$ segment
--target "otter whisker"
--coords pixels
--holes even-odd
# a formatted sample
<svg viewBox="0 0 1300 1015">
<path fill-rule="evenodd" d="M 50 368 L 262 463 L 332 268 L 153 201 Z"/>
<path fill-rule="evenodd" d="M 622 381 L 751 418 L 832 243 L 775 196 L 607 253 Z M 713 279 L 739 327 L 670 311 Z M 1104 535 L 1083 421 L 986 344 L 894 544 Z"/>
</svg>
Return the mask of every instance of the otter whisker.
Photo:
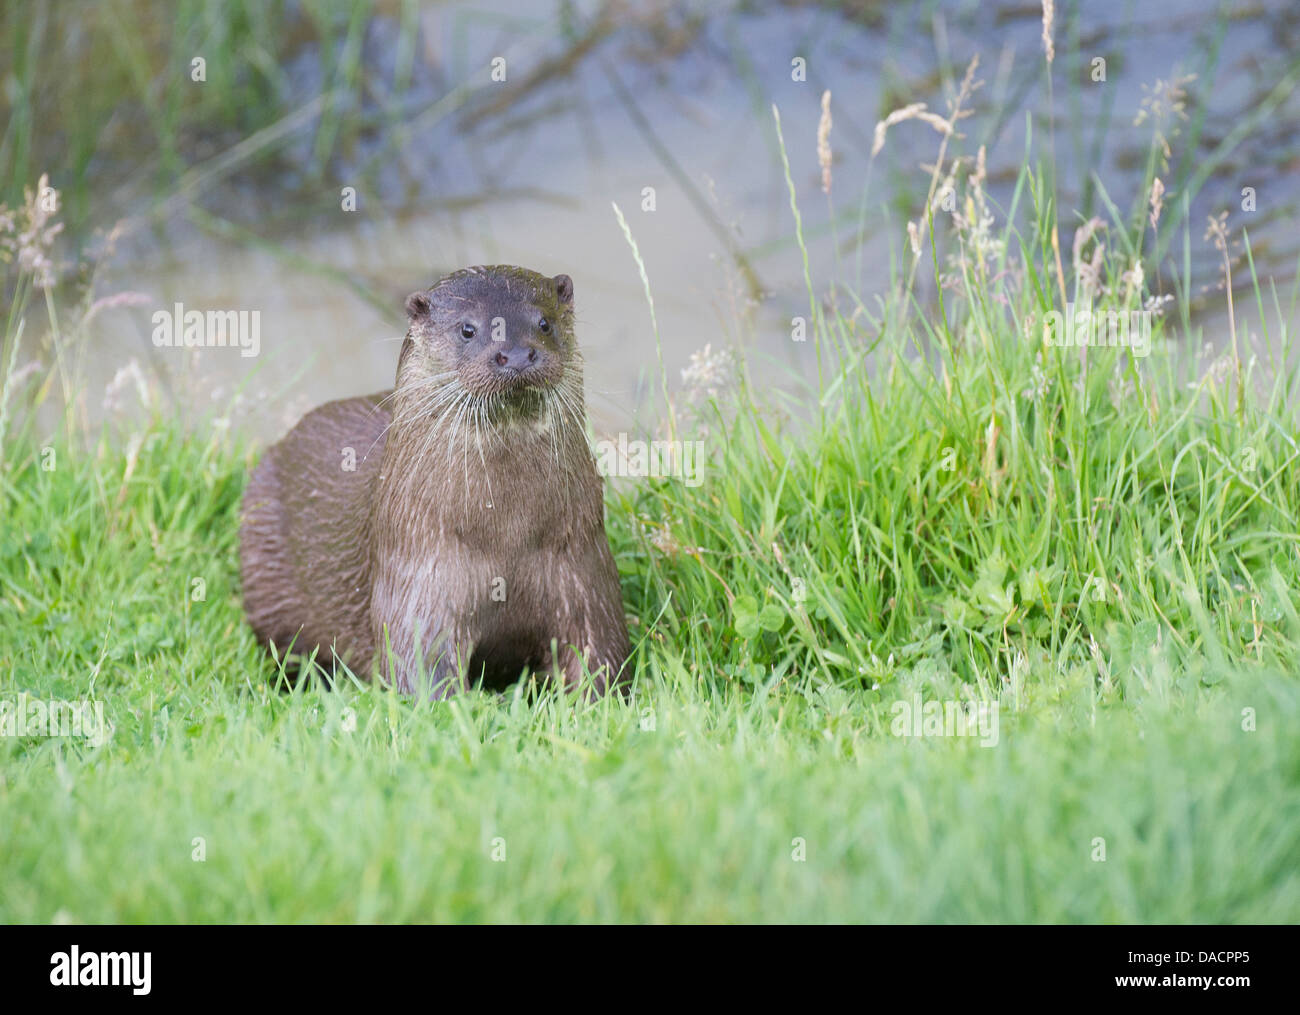
<svg viewBox="0 0 1300 1015">
<path fill-rule="evenodd" d="M 460 386 L 454 382 L 455 372 L 445 372 L 417 382 L 405 389 L 398 388 L 376 404 L 373 411 L 377 413 L 380 408 L 398 394 L 409 395 L 438 385 L 437 389 L 421 400 L 413 411 L 407 405 L 405 401 L 398 404 L 388 423 L 367 449 L 363 459 L 367 457 L 377 444 L 383 439 L 394 426 L 405 426 L 416 422 L 439 405 L 441 400 L 455 396 L 455 388 Z"/>
</svg>

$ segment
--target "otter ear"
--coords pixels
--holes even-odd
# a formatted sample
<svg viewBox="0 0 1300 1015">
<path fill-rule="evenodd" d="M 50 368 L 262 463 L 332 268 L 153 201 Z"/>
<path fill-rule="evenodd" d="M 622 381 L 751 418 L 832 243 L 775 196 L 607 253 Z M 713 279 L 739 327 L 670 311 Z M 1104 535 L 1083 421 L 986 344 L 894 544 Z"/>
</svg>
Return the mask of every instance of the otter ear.
<svg viewBox="0 0 1300 1015">
<path fill-rule="evenodd" d="M 554 282 L 556 286 L 556 293 L 561 303 L 567 305 L 571 305 L 573 301 L 573 280 L 566 274 L 561 274 L 554 277 Z"/>
<path fill-rule="evenodd" d="M 431 308 L 431 301 L 427 291 L 417 291 L 412 293 L 406 298 L 405 307 L 408 318 L 413 321 L 427 317 Z"/>
</svg>

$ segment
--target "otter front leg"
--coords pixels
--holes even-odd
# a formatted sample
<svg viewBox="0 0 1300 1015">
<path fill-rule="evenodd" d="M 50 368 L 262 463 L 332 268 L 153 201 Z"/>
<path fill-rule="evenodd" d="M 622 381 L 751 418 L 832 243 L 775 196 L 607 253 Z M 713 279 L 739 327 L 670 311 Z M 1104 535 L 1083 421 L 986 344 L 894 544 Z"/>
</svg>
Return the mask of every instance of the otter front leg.
<svg viewBox="0 0 1300 1015">
<path fill-rule="evenodd" d="M 373 575 L 368 617 L 373 635 L 375 668 L 380 676 L 404 694 L 413 695 L 425 690 L 432 699 L 441 699 L 467 689 L 465 676 L 478 639 L 478 631 L 468 625 L 467 614 L 457 603 L 429 591 L 443 585 L 439 580 L 441 567 L 412 553 L 395 551 L 377 562 Z"/>
<path fill-rule="evenodd" d="M 434 639 L 433 645 L 425 647 L 424 640 L 383 624 L 376 634 L 378 671 L 381 677 L 405 694 L 415 695 L 424 687 L 430 699 L 439 700 L 467 690 L 466 668 L 473 651 L 472 646 L 460 647 L 448 639 Z"/>
<path fill-rule="evenodd" d="M 381 625 L 375 634 L 378 671 L 383 678 L 405 694 L 416 695 L 422 687 L 427 689 L 429 699 L 440 700 L 467 689 L 466 671 L 473 652 L 473 645 L 459 645 L 453 639 L 434 636 L 430 639 L 415 632 L 404 630 L 402 626 Z"/>
<path fill-rule="evenodd" d="M 626 675 L 619 673 L 625 657 L 616 660 L 608 655 L 603 655 L 590 647 L 577 647 L 573 644 L 560 645 L 556 666 L 566 691 L 575 692 L 582 688 L 590 672 L 590 688 L 594 697 L 603 697 L 609 688 L 626 682 Z"/>
<path fill-rule="evenodd" d="M 587 673 L 591 674 L 591 688 L 596 697 L 603 696 L 610 688 L 626 683 L 629 678 L 626 665 L 630 647 L 617 579 L 612 560 L 606 547 L 607 567 L 598 572 L 588 568 L 585 573 L 599 575 L 599 580 L 582 583 L 576 580 L 567 587 L 570 594 L 577 593 L 577 601 L 571 604 L 569 628 L 557 639 L 558 655 L 557 663 L 566 690 L 573 691 L 582 687 Z"/>
<path fill-rule="evenodd" d="M 473 641 L 453 624 L 435 617 L 424 618 L 411 613 L 394 616 L 383 605 L 389 601 L 382 594 L 384 586 L 377 583 L 371 606 L 371 619 L 378 674 L 402 692 L 413 696 L 424 686 L 432 699 L 441 699 L 464 690 L 467 685 L 465 675 L 474 647 Z"/>
</svg>

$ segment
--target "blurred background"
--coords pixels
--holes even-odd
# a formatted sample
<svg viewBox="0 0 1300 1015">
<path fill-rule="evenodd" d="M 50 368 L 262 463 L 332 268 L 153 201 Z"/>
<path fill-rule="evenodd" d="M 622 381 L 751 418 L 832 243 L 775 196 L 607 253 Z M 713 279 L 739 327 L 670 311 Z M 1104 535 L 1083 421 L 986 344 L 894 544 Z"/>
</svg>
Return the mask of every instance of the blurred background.
<svg viewBox="0 0 1300 1015">
<path fill-rule="evenodd" d="M 220 407 L 240 427 L 272 440 L 312 403 L 391 386 L 407 293 L 469 263 L 509 262 L 574 277 L 593 423 L 599 435 L 655 415 L 661 349 L 669 388 L 709 383 L 722 352 L 741 347 L 759 384 L 790 391 L 817 371 L 812 346 L 790 342 L 791 318 L 810 306 L 772 108 L 778 106 L 814 281 L 838 279 L 846 306 L 889 287 L 905 257 L 907 221 L 920 219 L 940 134 L 920 119 L 895 124 L 873 159 L 876 122 L 913 102 L 945 117 L 973 57 L 981 62 L 949 155 L 987 152 L 987 188 L 1000 226 L 1029 141 L 1054 155 L 1064 257 L 1074 231 L 1092 216 L 1143 214 L 1153 171 L 1167 191 L 1155 249 L 1175 270 L 1147 283 L 1216 344 L 1223 300 L 1220 256 L 1204 238 L 1207 217 L 1227 210 L 1230 229 L 1246 225 L 1259 278 L 1291 282 L 1297 267 L 1300 184 L 1300 5 L 1287 1 L 1225 4 L 1097 0 L 1056 5 L 1052 78 L 1044 71 L 1041 4 L 1018 2 L 663 2 L 535 0 L 463 3 L 198 1 L 7 2 L 0 17 L 1 199 L 14 209 L 44 172 L 60 194 L 62 222 L 50 270 L 64 281 L 43 312 L 77 296 L 99 304 L 84 338 L 84 413 L 92 419 L 128 403 L 142 376 L 180 417 Z M 152 347 L 150 314 L 181 301 L 187 309 L 261 310 L 261 356 L 250 360 L 226 349 L 187 354 Z M 610 202 L 619 204 L 643 256 L 658 318 L 657 339 L 639 274 Z M 832 182 L 825 194 L 817 146 L 823 91 L 830 90 Z M 29 326 L 22 359 L 52 356 L 45 326 Z M 934 299 L 936 282 L 925 257 L 917 288 L 923 301 Z M 1255 188 L 1257 210 L 1242 210 L 1242 187 Z"/>
</svg>

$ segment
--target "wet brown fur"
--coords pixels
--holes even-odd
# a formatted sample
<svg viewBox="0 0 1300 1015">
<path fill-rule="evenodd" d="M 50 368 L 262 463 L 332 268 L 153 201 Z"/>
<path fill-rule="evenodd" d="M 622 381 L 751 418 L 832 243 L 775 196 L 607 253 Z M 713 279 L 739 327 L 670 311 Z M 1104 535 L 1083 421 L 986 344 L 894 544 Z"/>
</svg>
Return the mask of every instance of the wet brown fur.
<svg viewBox="0 0 1300 1015">
<path fill-rule="evenodd" d="M 378 674 L 410 693 L 423 684 L 439 698 L 482 678 L 485 686 L 501 687 L 518 678 L 525 667 L 578 687 L 585 663 L 597 694 L 616 682 L 629 650 L 618 579 L 603 524 L 603 485 L 586 440 L 581 356 L 573 336 L 572 281 L 508 266 L 466 268 L 407 298 L 409 329 L 401 351 L 394 391 L 328 403 L 307 414 L 257 465 L 244 496 L 240 556 L 246 614 L 258 637 L 284 651 L 342 660 L 359 675 Z M 349 447 L 355 456 L 355 470 L 344 468 Z M 476 330 L 471 340 L 461 332 L 467 322 Z"/>
</svg>

